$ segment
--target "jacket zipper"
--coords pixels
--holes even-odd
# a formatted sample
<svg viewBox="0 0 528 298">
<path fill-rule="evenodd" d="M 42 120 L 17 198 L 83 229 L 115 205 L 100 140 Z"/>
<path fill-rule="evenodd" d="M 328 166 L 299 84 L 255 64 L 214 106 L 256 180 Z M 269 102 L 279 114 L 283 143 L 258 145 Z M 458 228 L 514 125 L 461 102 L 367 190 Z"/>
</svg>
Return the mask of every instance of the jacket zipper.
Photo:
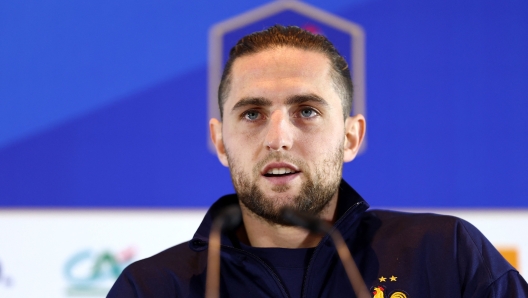
<svg viewBox="0 0 528 298">
<path fill-rule="evenodd" d="M 221 244 L 221 248 L 230 249 L 250 257 L 263 266 L 278 284 L 282 293 L 283 293 L 284 297 L 290 298 L 289 294 L 286 291 L 282 282 L 270 266 L 257 256 L 244 250 L 240 249 L 234 247 Z M 314 251 L 310 260 L 303 280 L 302 293 L 301 297 L 306 298 L 307 294 L 307 281 L 313 262 L 321 248 L 323 243 L 329 240 L 330 235 L 325 235 L 318 245 Z M 356 203 L 347 210 L 343 215 L 334 225 L 333 229 L 337 229 L 338 226 L 344 221 L 346 217 L 350 216 L 355 209 L 361 205 L 365 204 L 364 200 Z M 199 243 L 207 245 L 209 241 L 198 240 L 202 243 Z"/>
<path fill-rule="evenodd" d="M 306 298 L 307 296 L 307 282 L 309 274 L 315 258 L 318 253 L 325 242 L 329 240 L 330 236 L 329 234 L 325 235 L 316 248 L 311 257 L 303 280 L 302 294 L 301 296 L 302 298 Z M 346 217 L 350 216 L 354 210 L 355 209 L 359 206 L 365 203 L 364 201 L 361 201 L 356 203 L 348 209 L 334 225 L 333 229 L 331 230 L 337 229 L 338 226 L 344 221 Z"/>
<path fill-rule="evenodd" d="M 251 253 L 244 250 L 240 249 L 230 246 L 225 245 L 221 245 L 221 247 L 226 249 L 230 249 L 243 254 L 254 259 L 257 263 L 261 264 L 278 284 L 282 293 L 283 293 L 284 297 L 290 298 L 283 285 L 281 280 L 280 279 L 275 273 L 271 267 L 259 257 Z"/>
</svg>

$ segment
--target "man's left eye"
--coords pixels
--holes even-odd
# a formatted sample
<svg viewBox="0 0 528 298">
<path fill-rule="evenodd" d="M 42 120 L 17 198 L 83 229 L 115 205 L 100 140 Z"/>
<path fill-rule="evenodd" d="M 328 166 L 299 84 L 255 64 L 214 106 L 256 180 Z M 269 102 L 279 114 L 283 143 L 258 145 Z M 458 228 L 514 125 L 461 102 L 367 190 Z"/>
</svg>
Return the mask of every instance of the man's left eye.
<svg viewBox="0 0 528 298">
<path fill-rule="evenodd" d="M 305 108 L 300 111 L 300 116 L 304 118 L 308 118 L 313 117 L 318 113 L 316 111 L 310 108 Z"/>
</svg>

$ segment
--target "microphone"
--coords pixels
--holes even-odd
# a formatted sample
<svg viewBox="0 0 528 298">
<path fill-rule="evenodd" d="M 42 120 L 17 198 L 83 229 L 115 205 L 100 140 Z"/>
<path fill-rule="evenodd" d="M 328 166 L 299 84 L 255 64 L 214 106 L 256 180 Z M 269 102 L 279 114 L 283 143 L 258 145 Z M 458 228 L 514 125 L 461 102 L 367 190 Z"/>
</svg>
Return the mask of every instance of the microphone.
<svg viewBox="0 0 528 298">
<path fill-rule="evenodd" d="M 284 207 L 281 211 L 282 216 L 285 221 L 293 225 L 302 227 L 313 233 L 328 234 L 330 235 L 335 245 L 337 251 L 353 289 L 357 298 L 371 298 L 371 294 L 367 288 L 347 246 L 342 236 L 337 229 L 333 229 L 329 224 L 316 217 L 296 211 L 288 207 Z"/>
<path fill-rule="evenodd" d="M 239 205 L 235 204 L 223 209 L 213 221 L 209 237 L 208 257 L 206 279 L 206 285 L 205 298 L 218 298 L 220 289 L 220 256 L 221 236 L 221 232 L 230 230 L 236 227 L 240 224 L 242 217 Z"/>
</svg>

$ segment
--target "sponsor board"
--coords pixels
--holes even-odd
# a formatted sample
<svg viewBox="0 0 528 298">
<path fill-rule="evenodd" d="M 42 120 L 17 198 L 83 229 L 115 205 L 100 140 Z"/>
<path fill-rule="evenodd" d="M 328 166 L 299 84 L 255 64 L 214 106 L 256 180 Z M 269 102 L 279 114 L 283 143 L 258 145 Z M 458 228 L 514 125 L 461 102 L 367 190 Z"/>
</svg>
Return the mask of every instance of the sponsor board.
<svg viewBox="0 0 528 298">
<path fill-rule="evenodd" d="M 133 261 L 145 258 L 191 238 L 205 214 L 205 210 L 177 210 L 173 211 L 155 210 L 31 210 L 24 209 L 16 210 L 0 210 L 0 239 L 8 239 L 8 241 L 0 241 L 0 255 L 2 278 L 0 282 L 0 298 L 52 297 L 105 297 L 108 291 L 123 268 Z M 8 287 L 6 281 L 10 283 Z"/>
<path fill-rule="evenodd" d="M 0 210 L 0 235 L 0 239 L 10 239 L 0 242 L 0 298 L 48 297 L 104 297 L 120 272 L 129 263 L 152 255 L 191 238 L 202 220 L 206 210 L 198 210 L 61 210 Z M 522 274 L 528 267 L 528 238 L 518 236 L 528 234 L 528 211 L 486 210 L 443 210 L 433 209 L 423 210 L 407 210 L 413 212 L 430 212 L 454 215 L 465 219 L 477 227 Z"/>
</svg>

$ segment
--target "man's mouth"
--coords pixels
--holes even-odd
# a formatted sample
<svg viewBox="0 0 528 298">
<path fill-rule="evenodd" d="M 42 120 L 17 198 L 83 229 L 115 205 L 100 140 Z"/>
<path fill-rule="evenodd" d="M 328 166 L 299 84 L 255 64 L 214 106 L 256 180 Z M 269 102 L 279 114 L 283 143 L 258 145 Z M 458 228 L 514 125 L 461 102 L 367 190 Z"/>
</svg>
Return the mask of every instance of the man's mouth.
<svg viewBox="0 0 528 298">
<path fill-rule="evenodd" d="M 280 167 L 282 168 L 271 168 L 263 175 L 266 177 L 279 177 L 291 175 L 298 173 L 299 172 L 292 169 L 284 167 Z"/>
</svg>

